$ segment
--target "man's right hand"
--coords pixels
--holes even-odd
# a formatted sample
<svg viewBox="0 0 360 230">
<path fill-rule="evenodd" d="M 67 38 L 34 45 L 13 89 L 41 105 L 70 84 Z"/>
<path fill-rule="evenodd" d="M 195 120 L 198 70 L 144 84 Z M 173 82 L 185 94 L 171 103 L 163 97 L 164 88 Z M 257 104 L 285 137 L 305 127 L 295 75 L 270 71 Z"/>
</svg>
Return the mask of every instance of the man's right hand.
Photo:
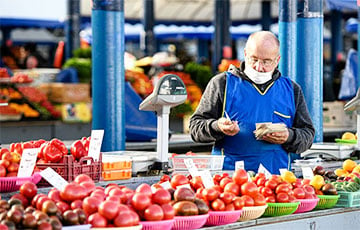
<svg viewBox="0 0 360 230">
<path fill-rule="evenodd" d="M 231 136 L 233 136 L 237 134 L 240 130 L 239 126 L 237 121 L 232 121 L 224 117 L 222 117 L 217 120 L 218 125 L 219 129 L 225 134 Z"/>
</svg>

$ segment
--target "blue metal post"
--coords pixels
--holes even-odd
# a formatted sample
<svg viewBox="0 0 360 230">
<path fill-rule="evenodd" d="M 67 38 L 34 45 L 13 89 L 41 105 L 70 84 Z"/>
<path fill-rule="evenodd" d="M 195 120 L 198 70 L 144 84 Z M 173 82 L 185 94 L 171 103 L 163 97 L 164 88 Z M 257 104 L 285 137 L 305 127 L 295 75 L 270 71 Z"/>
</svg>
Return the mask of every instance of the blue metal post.
<svg viewBox="0 0 360 230">
<path fill-rule="evenodd" d="M 144 5 L 144 14 L 143 23 L 145 34 L 145 41 L 144 52 L 145 56 L 149 56 L 153 55 L 156 51 L 156 40 L 153 28 L 154 28 L 154 1 L 152 0 L 145 0 L 143 1 Z"/>
<path fill-rule="evenodd" d="M 297 21 L 296 23 L 297 17 L 297 0 L 279 0 L 279 31 L 278 36 L 280 43 L 280 53 L 281 57 L 279 65 L 279 69 L 282 75 L 290 77 L 293 80 L 295 80 L 296 74 L 296 27 Z"/>
<path fill-rule="evenodd" d="M 297 42 L 297 67 L 296 82 L 298 82 L 303 89 L 306 102 L 316 131 L 315 136 L 315 142 L 321 142 L 323 139 L 323 93 L 323 0 L 300 0 L 298 4 Z"/>
<path fill-rule="evenodd" d="M 270 30 L 271 22 L 271 1 L 263 0 L 262 0 L 261 5 L 261 20 L 262 30 L 266 30 L 268 31 Z"/>
<path fill-rule="evenodd" d="M 125 150 L 125 101 L 124 52 L 124 48 L 125 44 L 124 39 L 124 4 L 123 0 L 93 0 L 92 17 L 92 33 L 93 37 L 92 46 L 92 56 L 93 114 L 92 129 L 104 129 L 104 137 L 102 147 L 102 151 L 108 151 Z"/>
<path fill-rule="evenodd" d="M 338 10 L 332 10 L 331 13 L 331 66 L 334 67 L 336 63 L 337 59 L 337 54 L 342 51 L 343 51 L 343 38 L 342 31 L 343 27 L 342 16 L 342 12 Z"/>
<path fill-rule="evenodd" d="M 66 27 L 65 31 L 66 31 L 65 53 L 65 58 L 67 59 L 72 57 L 73 55 L 72 53 L 74 49 L 76 49 L 80 47 L 80 34 L 79 36 L 80 28 L 80 0 L 68 0 L 68 12 L 67 10 L 68 19 L 66 23 Z"/>
</svg>

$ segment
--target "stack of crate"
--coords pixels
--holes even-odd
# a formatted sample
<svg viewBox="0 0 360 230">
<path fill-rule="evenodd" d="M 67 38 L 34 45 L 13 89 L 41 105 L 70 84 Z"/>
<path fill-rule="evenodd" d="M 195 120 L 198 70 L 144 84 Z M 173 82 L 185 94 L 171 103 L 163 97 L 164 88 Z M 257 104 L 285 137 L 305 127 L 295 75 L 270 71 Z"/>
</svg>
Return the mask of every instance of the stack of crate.
<svg viewBox="0 0 360 230">
<path fill-rule="evenodd" d="M 102 162 L 102 179 L 106 181 L 113 180 L 129 179 L 132 175 L 132 161 L 131 157 L 127 156 L 119 155 L 103 155 Z"/>
</svg>

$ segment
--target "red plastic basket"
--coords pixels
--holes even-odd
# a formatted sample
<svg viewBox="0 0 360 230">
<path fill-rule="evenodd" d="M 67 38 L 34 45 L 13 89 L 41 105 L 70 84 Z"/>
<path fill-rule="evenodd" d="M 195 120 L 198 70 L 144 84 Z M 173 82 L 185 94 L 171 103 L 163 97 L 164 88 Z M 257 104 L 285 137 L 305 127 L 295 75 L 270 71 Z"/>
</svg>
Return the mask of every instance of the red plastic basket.
<svg viewBox="0 0 360 230">
<path fill-rule="evenodd" d="M 175 216 L 174 219 L 173 230 L 189 230 L 198 229 L 205 225 L 206 222 L 209 216 L 209 214 L 203 214 L 205 215 L 186 216 Z"/>
<path fill-rule="evenodd" d="M 301 213 L 310 211 L 314 209 L 318 203 L 320 199 L 318 198 L 314 198 L 316 199 L 298 199 L 298 200 L 300 203 L 297 209 L 294 213 Z"/>
<path fill-rule="evenodd" d="M 49 167 L 50 167 L 54 170 L 67 181 L 70 182 L 74 180 L 76 176 L 81 174 L 85 174 L 91 177 L 94 182 L 98 182 L 101 177 L 101 167 L 102 169 L 101 153 L 100 156 L 99 161 L 94 161 L 92 157 L 87 156 L 81 158 L 77 163 L 71 155 L 64 156 L 64 161 L 61 163 L 49 163 L 39 164 L 35 165 L 41 170 L 44 170 Z M 39 182 L 38 187 L 47 187 L 51 185 L 45 180 L 43 179 Z M 90 160 L 90 164 L 86 163 Z"/>
<path fill-rule="evenodd" d="M 0 192 L 13 192 L 18 190 L 21 186 L 23 184 L 28 181 L 30 181 L 36 184 L 42 179 L 41 175 L 37 173 L 30 177 L 0 177 Z"/>
<path fill-rule="evenodd" d="M 242 212 L 242 210 L 237 210 L 233 211 L 209 211 L 209 216 L 206 223 L 204 224 L 207 226 L 213 226 L 224 225 L 236 222 L 240 217 Z"/>
<path fill-rule="evenodd" d="M 153 221 L 141 221 L 140 224 L 142 225 L 142 229 L 145 230 L 170 230 L 172 228 L 174 221 L 174 219 L 170 219 L 172 220 Z"/>
</svg>

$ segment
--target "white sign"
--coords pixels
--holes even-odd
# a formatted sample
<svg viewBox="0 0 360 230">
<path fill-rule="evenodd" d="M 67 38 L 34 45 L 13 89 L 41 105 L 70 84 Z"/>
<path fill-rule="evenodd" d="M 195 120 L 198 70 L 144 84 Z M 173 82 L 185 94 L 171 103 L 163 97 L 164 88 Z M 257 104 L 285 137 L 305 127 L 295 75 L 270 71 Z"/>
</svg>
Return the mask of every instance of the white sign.
<svg viewBox="0 0 360 230">
<path fill-rule="evenodd" d="M 252 179 L 249 173 L 247 171 L 248 182 L 252 182 Z"/>
<path fill-rule="evenodd" d="M 280 175 L 282 175 L 287 171 L 289 170 L 285 169 L 281 168 L 283 169 L 279 169 L 280 173 Z"/>
<path fill-rule="evenodd" d="M 44 170 L 40 172 L 40 175 L 54 187 L 58 189 L 59 191 L 63 190 L 63 188 L 69 183 L 56 172 L 50 167 L 49 167 Z"/>
<path fill-rule="evenodd" d="M 201 178 L 205 188 L 210 188 L 214 186 L 214 184 L 211 174 L 209 170 L 202 170 L 204 171 L 199 171 L 199 174 Z"/>
<path fill-rule="evenodd" d="M 176 189 L 183 187 L 185 187 L 191 189 L 192 189 L 190 185 L 191 184 L 184 184 L 182 185 L 176 186 Z"/>
<path fill-rule="evenodd" d="M 260 163 L 258 170 L 258 173 L 264 173 L 265 174 L 265 178 L 267 179 L 271 177 L 271 173 Z"/>
<path fill-rule="evenodd" d="M 240 169 L 245 169 L 244 165 L 244 161 L 236 161 L 235 164 L 235 170 Z"/>
<path fill-rule="evenodd" d="M 310 179 L 310 180 L 312 179 L 314 175 L 312 169 L 309 167 L 304 167 L 300 168 L 302 169 L 302 174 L 304 179 Z"/>
<path fill-rule="evenodd" d="M 160 184 L 164 189 L 167 189 L 172 188 L 170 182 L 168 181 L 166 181 Z"/>
<path fill-rule="evenodd" d="M 31 176 L 33 171 L 36 164 L 37 157 L 39 150 L 39 148 L 30 148 L 28 149 L 24 149 L 22 155 L 20 163 L 18 172 L 17 177 L 29 177 Z"/>
<path fill-rule="evenodd" d="M 194 177 L 200 175 L 198 174 L 199 172 L 192 159 L 184 159 L 184 162 L 191 176 L 194 178 Z"/>
<path fill-rule="evenodd" d="M 88 156 L 92 157 L 95 160 L 93 161 L 98 161 L 101 149 L 102 142 L 104 134 L 104 130 L 92 130 L 91 134 L 91 138 L 90 140 Z"/>
</svg>

